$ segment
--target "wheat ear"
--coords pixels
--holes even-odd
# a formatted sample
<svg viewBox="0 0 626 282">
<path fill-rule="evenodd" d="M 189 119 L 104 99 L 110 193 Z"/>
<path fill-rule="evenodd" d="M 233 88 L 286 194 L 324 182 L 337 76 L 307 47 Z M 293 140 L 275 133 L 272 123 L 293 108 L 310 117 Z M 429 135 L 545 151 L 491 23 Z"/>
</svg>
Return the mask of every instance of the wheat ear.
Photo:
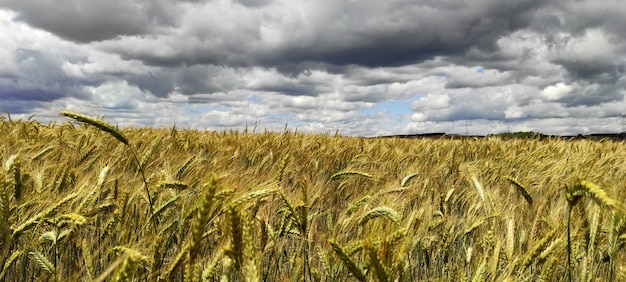
<svg viewBox="0 0 626 282">
<path fill-rule="evenodd" d="M 80 114 L 75 112 L 63 111 L 61 115 L 71 118 L 77 121 L 82 122 L 94 126 L 103 131 L 107 132 L 124 144 L 129 145 L 129 142 L 127 138 L 119 129 L 108 123 L 103 120 L 94 118 L 89 116 Z"/>
<path fill-rule="evenodd" d="M 339 179 L 344 177 L 351 176 L 357 176 L 365 178 L 372 178 L 372 174 L 371 176 L 370 174 L 358 171 L 342 171 L 344 172 L 339 172 L 332 175 L 330 178 L 331 181 Z"/>
<path fill-rule="evenodd" d="M 336 254 L 337 254 L 344 264 L 348 269 L 358 280 L 362 282 L 366 281 L 366 278 L 364 272 L 356 264 L 346 253 L 342 247 L 339 244 L 332 240 L 328 240 L 331 245 Z"/>
<path fill-rule="evenodd" d="M 608 207 L 612 208 L 616 206 L 616 201 L 609 196 L 601 187 L 589 181 L 584 180 L 580 180 L 568 190 L 567 197 L 568 200 L 573 207 L 576 203 L 580 197 L 584 196 L 588 197 L 593 200 L 597 204 L 602 207 Z"/>
<path fill-rule="evenodd" d="M 189 265 L 193 264 L 198 252 L 200 246 L 200 242 L 202 238 L 202 234 L 204 233 L 204 227 L 208 221 L 211 209 L 212 209 L 214 196 L 217 189 L 217 177 L 213 175 L 209 182 L 205 186 L 205 190 L 204 194 L 197 211 L 196 219 L 193 224 L 192 229 L 192 237 L 190 242 L 189 255 Z"/>
<path fill-rule="evenodd" d="M 77 196 L 77 193 L 72 193 L 59 201 L 47 209 L 41 212 L 36 215 L 31 217 L 25 222 L 14 229 L 13 228 L 12 237 L 15 238 L 36 224 L 40 220 L 46 217 L 53 212 L 63 204 Z"/>
<path fill-rule="evenodd" d="M 505 178 L 514 186 L 515 186 L 518 192 L 522 195 L 529 205 L 530 206 L 532 207 L 533 203 L 533 199 L 525 187 L 512 177 L 506 176 Z"/>
<path fill-rule="evenodd" d="M 389 272 L 382 263 L 377 249 L 373 243 L 366 239 L 365 246 L 365 250 L 369 259 L 370 269 L 374 269 L 373 270 L 379 282 L 380 281 L 389 281 L 388 273 Z"/>
<path fill-rule="evenodd" d="M 400 225 L 400 217 L 397 211 L 396 211 L 392 208 L 385 206 L 381 206 L 379 207 L 373 208 L 373 209 L 365 213 L 358 221 L 360 225 L 364 225 L 366 223 L 370 220 L 379 217 L 384 217 L 390 220 L 398 225 Z"/>
</svg>

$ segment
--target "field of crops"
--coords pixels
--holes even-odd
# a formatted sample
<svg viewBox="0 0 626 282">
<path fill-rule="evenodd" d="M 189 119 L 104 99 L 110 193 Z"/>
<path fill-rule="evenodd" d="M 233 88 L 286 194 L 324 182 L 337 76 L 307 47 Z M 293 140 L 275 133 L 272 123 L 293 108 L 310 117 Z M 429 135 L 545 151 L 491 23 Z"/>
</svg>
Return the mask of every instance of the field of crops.
<svg viewBox="0 0 626 282">
<path fill-rule="evenodd" d="M 119 129 L 102 121 L 66 112 L 67 123 L 45 125 L 33 120 L 15 121 L 0 115 L 0 280 L 11 281 L 540 281 L 626 281 L 624 242 L 626 238 L 626 211 L 623 200 L 626 195 L 626 144 L 612 141 L 515 139 L 506 141 L 497 138 L 440 140 L 383 138 L 371 139 L 325 135 L 307 135 L 295 132 L 217 132 L 174 129 Z"/>
</svg>

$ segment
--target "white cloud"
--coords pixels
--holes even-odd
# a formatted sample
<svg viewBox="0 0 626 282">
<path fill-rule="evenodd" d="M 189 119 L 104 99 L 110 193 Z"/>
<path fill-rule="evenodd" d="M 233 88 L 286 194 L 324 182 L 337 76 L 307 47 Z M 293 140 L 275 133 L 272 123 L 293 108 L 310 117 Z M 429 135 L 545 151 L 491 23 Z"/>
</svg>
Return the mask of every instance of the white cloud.
<svg viewBox="0 0 626 282">
<path fill-rule="evenodd" d="M 561 82 L 554 85 L 551 85 L 545 88 L 541 91 L 541 94 L 549 101 L 555 101 L 560 99 L 564 97 L 568 94 L 573 90 L 573 87 L 572 87 Z"/>
</svg>

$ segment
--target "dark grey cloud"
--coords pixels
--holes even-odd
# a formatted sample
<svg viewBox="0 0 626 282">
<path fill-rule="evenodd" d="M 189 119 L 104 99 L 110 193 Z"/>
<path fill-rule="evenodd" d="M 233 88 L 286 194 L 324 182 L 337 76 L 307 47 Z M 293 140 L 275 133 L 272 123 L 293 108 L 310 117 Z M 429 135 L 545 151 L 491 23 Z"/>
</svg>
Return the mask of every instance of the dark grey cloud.
<svg viewBox="0 0 626 282">
<path fill-rule="evenodd" d="M 160 27 L 175 25 L 178 21 L 181 10 L 175 2 L 163 0 L 137 1 L 119 0 L 108 1 L 88 0 L 72 0 L 60 2 L 52 0 L 36 0 L 30 1 L 14 0 L 0 1 L 0 8 L 7 8 L 17 12 L 16 20 L 25 22 L 33 26 L 50 32 L 62 38 L 82 43 L 110 39 L 125 35 L 139 35 L 158 31 Z"/>
<path fill-rule="evenodd" d="M 257 8 L 265 6 L 271 3 L 273 1 L 271 0 L 237 0 L 234 2 L 236 2 L 244 6 L 253 8 Z"/>
<path fill-rule="evenodd" d="M 37 50 L 20 49 L 15 52 L 14 63 L 17 67 L 18 73 L 13 75 L 0 78 L 0 99 L 11 101 L 4 104 L 3 111 L 11 112 L 12 109 L 17 112 L 24 111 L 25 107 L 29 106 L 34 107 L 38 106 L 40 102 L 51 101 L 68 97 L 77 97 L 83 99 L 89 99 L 89 95 L 82 87 L 97 84 L 102 81 L 96 78 L 80 79 L 67 76 L 61 67 L 62 63 L 68 61 L 79 61 L 83 58 L 77 57 L 67 57 L 51 54 Z M 15 108 L 11 108 L 13 104 Z"/>
<path fill-rule="evenodd" d="M 408 1 L 382 2 L 381 1 L 321 1 L 302 4 L 302 8 L 286 8 L 285 3 L 263 3 L 263 9 L 237 9 L 209 3 L 204 10 L 188 13 L 182 27 L 169 34 L 157 34 L 143 41 L 144 46 L 135 40 L 104 43 L 102 48 L 121 54 L 125 58 L 139 59 L 149 64 L 162 66 L 202 64 L 231 65 L 261 65 L 278 68 L 301 63 L 318 62 L 334 65 L 348 65 L 353 64 L 371 67 L 394 66 L 424 61 L 437 56 L 456 55 L 474 47 L 488 52 L 497 50 L 495 43 L 501 36 L 527 26 L 534 21 L 533 12 L 545 5 L 546 1 L 529 0 L 501 1 L 488 0 L 478 1 L 460 1 L 422 2 Z M 226 15 L 219 13 L 227 9 Z"/>
<path fill-rule="evenodd" d="M 160 72 L 145 74 L 135 74 L 129 75 L 125 77 L 126 81 L 130 84 L 135 85 L 140 89 L 148 92 L 158 97 L 165 97 L 175 89 L 174 80 L 171 74 L 165 72 L 159 71 Z"/>
<path fill-rule="evenodd" d="M 18 99 L 10 97 L 3 97 L 0 106 L 0 113 L 21 114 L 28 114 L 32 113 L 33 108 L 37 108 L 43 104 L 39 101 L 27 100 L 19 98 Z M 19 94 L 18 92 L 14 94 Z"/>
</svg>

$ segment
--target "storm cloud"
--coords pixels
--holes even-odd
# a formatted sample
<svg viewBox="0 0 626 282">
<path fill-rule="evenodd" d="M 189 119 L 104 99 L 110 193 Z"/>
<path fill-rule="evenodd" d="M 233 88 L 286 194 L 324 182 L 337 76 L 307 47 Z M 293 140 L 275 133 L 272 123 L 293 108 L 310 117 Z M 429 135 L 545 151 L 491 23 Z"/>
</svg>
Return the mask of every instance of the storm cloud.
<svg viewBox="0 0 626 282">
<path fill-rule="evenodd" d="M 60 4 L 49 0 L 24 1 L 8 0 L 0 3 L 0 111 L 27 116 L 31 114 L 49 119 L 57 119 L 59 110 L 87 108 L 121 125 L 178 126 L 215 129 L 228 128 L 240 129 L 253 123 L 272 130 L 283 130 L 285 123 L 304 131 L 322 132 L 339 130 L 348 135 L 406 134 L 439 131 L 461 133 L 467 130 L 481 134 L 512 130 L 530 130 L 560 134 L 616 131 L 625 107 L 626 67 L 626 6 L 618 0 L 605 1 L 600 5 L 592 1 L 539 0 L 415 1 L 410 0 L 382 1 L 365 0 L 339 1 L 248 0 L 188 1 L 157 0 L 149 1 L 65 1 Z"/>
</svg>

